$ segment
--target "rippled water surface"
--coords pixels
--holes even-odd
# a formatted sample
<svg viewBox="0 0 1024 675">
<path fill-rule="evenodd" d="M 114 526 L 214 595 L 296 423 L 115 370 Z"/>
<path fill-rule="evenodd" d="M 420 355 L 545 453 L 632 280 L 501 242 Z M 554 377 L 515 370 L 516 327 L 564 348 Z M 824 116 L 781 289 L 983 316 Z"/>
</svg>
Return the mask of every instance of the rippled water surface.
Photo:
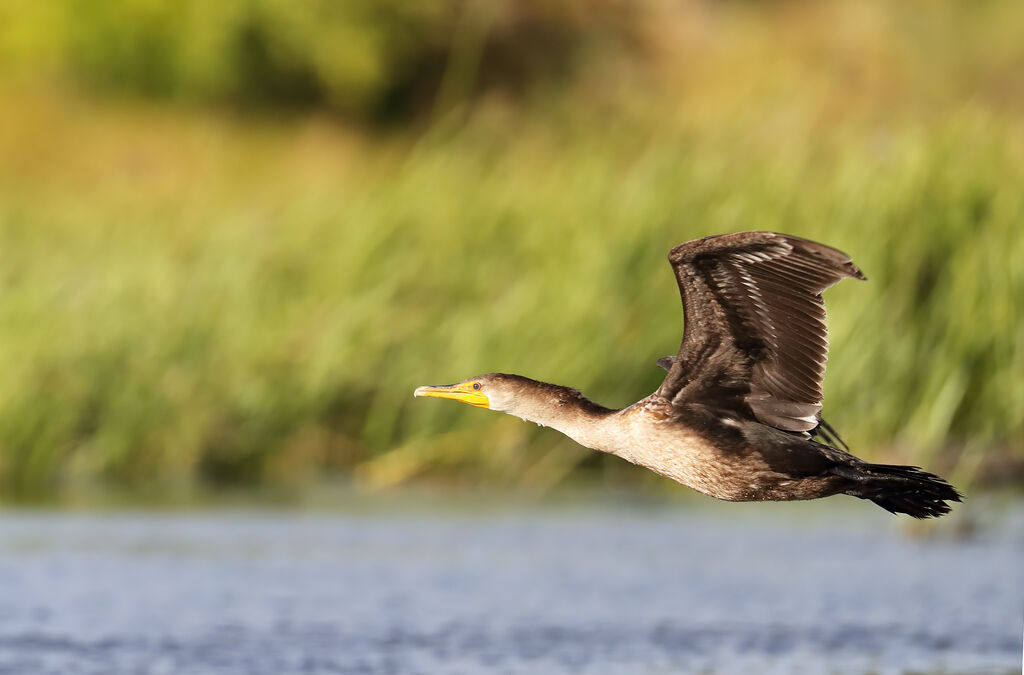
<svg viewBox="0 0 1024 675">
<path fill-rule="evenodd" d="M 929 538 L 908 537 L 898 520 L 865 504 L 818 503 L 797 505 L 716 505 L 698 508 L 489 508 L 475 514 L 410 506 L 381 512 L 336 513 L 226 512 L 78 514 L 0 511 L 0 673 L 278 674 L 287 673 L 905 673 L 1019 673 L 1024 619 L 1024 505 L 1005 507 L 966 539 L 945 528 Z"/>
</svg>

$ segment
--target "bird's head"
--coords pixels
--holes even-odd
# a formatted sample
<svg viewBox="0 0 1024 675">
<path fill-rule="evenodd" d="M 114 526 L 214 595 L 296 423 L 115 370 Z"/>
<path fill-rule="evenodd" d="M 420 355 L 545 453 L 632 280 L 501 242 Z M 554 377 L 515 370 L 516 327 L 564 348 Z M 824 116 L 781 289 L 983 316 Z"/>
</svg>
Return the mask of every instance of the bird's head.
<svg viewBox="0 0 1024 675">
<path fill-rule="evenodd" d="M 460 401 L 474 406 L 504 412 L 514 409 L 516 401 L 521 395 L 525 378 L 497 373 L 491 373 L 470 378 L 461 382 L 449 385 L 421 386 L 415 389 L 414 396 L 444 398 Z"/>
<path fill-rule="evenodd" d="M 588 447 L 597 447 L 587 444 L 586 430 L 596 421 L 614 411 L 595 404 L 582 396 L 579 391 L 566 387 L 550 384 L 511 374 L 493 373 L 474 377 L 452 385 L 417 387 L 413 396 L 446 398 L 505 413 L 561 431 Z"/>
</svg>

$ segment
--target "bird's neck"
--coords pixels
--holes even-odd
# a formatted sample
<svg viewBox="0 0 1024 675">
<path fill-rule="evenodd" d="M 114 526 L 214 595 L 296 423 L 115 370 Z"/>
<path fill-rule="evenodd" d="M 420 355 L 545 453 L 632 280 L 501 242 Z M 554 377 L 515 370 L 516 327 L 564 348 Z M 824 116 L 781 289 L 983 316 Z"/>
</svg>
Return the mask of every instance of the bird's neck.
<svg viewBox="0 0 1024 675">
<path fill-rule="evenodd" d="M 540 425 L 552 428 L 568 436 L 585 447 L 604 450 L 605 422 L 616 411 L 599 405 L 586 398 L 577 390 L 562 386 L 539 382 L 534 382 L 505 412 Z"/>
</svg>

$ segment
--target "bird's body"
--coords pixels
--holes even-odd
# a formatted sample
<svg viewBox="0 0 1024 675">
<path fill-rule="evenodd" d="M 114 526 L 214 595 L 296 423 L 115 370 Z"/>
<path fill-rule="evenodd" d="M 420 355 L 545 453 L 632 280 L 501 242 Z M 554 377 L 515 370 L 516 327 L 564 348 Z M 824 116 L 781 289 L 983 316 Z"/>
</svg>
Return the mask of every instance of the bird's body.
<svg viewBox="0 0 1024 675">
<path fill-rule="evenodd" d="M 608 417 L 612 427 L 624 429 L 617 441 L 608 451 L 705 494 L 727 501 L 782 501 L 817 498 L 836 493 L 836 477 L 817 470 L 808 473 L 797 465 L 809 463 L 818 469 L 822 463 L 819 448 L 801 445 L 814 443 L 774 435 L 758 423 L 745 423 L 729 418 L 720 418 L 711 411 L 697 407 L 679 410 L 653 398 Z"/>
<path fill-rule="evenodd" d="M 939 516 L 950 511 L 946 501 L 960 501 L 959 493 L 942 479 L 914 467 L 870 464 L 848 453 L 820 415 L 825 358 L 827 350 L 823 290 L 845 277 L 865 278 L 844 253 L 814 242 L 769 232 L 746 232 L 700 239 L 677 246 L 670 253 L 685 311 L 685 333 L 677 356 L 658 360 L 668 372 L 658 391 L 628 407 L 616 411 L 593 403 L 576 390 L 507 374 L 485 374 L 454 385 L 418 388 L 415 395 L 449 398 L 508 413 L 560 431 L 586 447 L 619 456 L 708 495 L 728 501 L 779 501 L 811 499 L 843 493 L 871 500 L 890 511 L 921 517 Z M 819 443 L 815 437 L 839 442 Z"/>
</svg>

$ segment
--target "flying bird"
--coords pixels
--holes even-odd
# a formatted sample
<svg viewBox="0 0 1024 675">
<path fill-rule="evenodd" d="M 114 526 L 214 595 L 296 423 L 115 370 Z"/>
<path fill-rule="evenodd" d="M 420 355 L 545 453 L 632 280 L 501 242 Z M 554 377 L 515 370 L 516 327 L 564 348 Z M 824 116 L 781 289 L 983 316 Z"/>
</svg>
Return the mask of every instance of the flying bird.
<svg viewBox="0 0 1024 675">
<path fill-rule="evenodd" d="M 450 385 L 417 387 L 414 396 L 446 398 L 510 414 L 559 431 L 584 446 L 623 458 L 715 498 L 731 501 L 781 501 L 814 499 L 840 494 L 866 499 L 891 512 L 925 518 L 945 515 L 962 496 L 946 481 L 917 467 L 870 463 L 855 457 L 821 415 L 827 344 L 823 291 L 845 278 L 867 279 L 845 253 L 809 240 L 773 232 L 755 231 L 705 237 L 676 246 L 668 256 L 676 277 L 684 311 L 684 333 L 677 355 L 657 360 L 667 373 L 657 391 L 624 409 L 609 409 L 593 402 L 574 389 L 501 372 L 481 375 Z"/>
</svg>

